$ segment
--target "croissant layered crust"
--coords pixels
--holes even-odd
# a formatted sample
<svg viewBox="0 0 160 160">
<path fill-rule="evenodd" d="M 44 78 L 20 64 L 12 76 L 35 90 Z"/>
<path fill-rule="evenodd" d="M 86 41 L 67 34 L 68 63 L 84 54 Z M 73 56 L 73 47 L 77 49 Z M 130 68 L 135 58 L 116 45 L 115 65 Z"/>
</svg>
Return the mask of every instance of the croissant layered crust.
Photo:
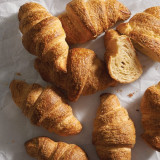
<svg viewBox="0 0 160 160">
<path fill-rule="evenodd" d="M 160 6 L 156 6 L 158 7 L 152 7 L 145 10 L 144 12 L 136 14 L 136 15 L 132 17 L 128 23 L 124 23 L 120 24 L 117 28 L 117 31 L 128 36 L 132 39 L 134 46 L 134 47 L 142 53 L 148 56 L 155 61 L 156 61 L 160 62 L 160 20 Z"/>
<path fill-rule="evenodd" d="M 157 84 L 157 85 L 149 87 L 145 92 L 141 102 L 141 107 L 142 119 L 142 123 L 144 131 L 143 135 L 142 133 L 142 138 L 154 149 L 160 152 L 160 83 Z"/>
<path fill-rule="evenodd" d="M 93 144 L 96 146 L 96 150 L 98 155 L 101 160 L 130 160 L 131 158 L 131 147 L 132 149 L 135 143 L 135 128 L 133 123 L 131 119 L 129 118 L 127 110 L 125 108 L 121 107 L 120 103 L 116 95 L 106 93 L 101 95 L 100 99 L 101 99 L 100 105 L 97 111 L 96 117 L 94 122 L 94 126 L 92 140 Z"/>
<path fill-rule="evenodd" d="M 13 80 L 10 85 L 10 89 L 12 94 L 12 97 L 15 103 L 30 120 L 32 124 L 43 127 L 49 131 L 57 134 L 63 136 L 65 136 L 77 134 L 81 131 L 82 127 L 80 123 L 74 116 L 72 112 L 72 109 L 65 101 L 60 95 L 58 91 L 57 91 L 51 87 L 48 87 L 44 88 L 38 84 L 27 84 L 26 82 L 18 80 Z"/>
<path fill-rule="evenodd" d="M 45 137 L 37 137 L 30 140 L 25 143 L 25 147 L 28 154 L 32 157 L 38 160 L 88 160 L 88 159 L 85 152 L 78 146 L 74 144 L 69 144 L 62 142 L 55 142 L 49 138 Z"/>
<path fill-rule="evenodd" d="M 60 21 L 61 19 L 62 25 L 66 33 L 67 38 L 66 39 L 68 43 L 73 44 L 80 43 L 84 43 L 90 40 L 94 39 L 103 32 L 114 25 L 117 21 L 124 20 L 125 20 L 129 18 L 131 13 L 130 12 L 125 6 L 116 0 L 73 0 L 67 4 L 66 8 L 66 12 L 59 16 Z"/>
<path fill-rule="evenodd" d="M 106 49 L 105 58 L 106 66 L 108 70 L 111 77 L 115 80 L 121 83 L 130 83 L 138 79 L 142 74 L 143 70 L 139 60 L 136 54 L 135 50 L 129 37 L 125 35 L 120 35 L 114 30 L 110 30 L 106 32 L 105 37 L 105 45 Z"/>
<path fill-rule="evenodd" d="M 55 68 L 58 70 L 66 72 L 66 66 L 69 47 L 65 40 L 66 36 L 64 30 L 60 21 L 57 17 L 52 16 L 44 7 L 37 3 L 30 2 L 25 4 L 20 7 L 18 15 L 19 21 L 19 28 L 23 35 L 22 40 L 23 45 L 25 48 L 27 50 L 32 54 L 37 56 L 47 62 L 51 62 L 53 63 Z"/>
<path fill-rule="evenodd" d="M 43 79 L 48 82 L 55 84 L 66 91 L 68 96 L 69 100 L 74 101 L 78 100 L 79 96 L 82 95 L 89 95 L 94 93 L 100 90 L 103 90 L 110 86 L 112 86 L 116 85 L 116 83 L 109 75 L 106 69 L 105 64 L 104 62 L 98 59 L 96 55 L 92 50 L 81 48 L 75 48 L 70 50 L 68 58 L 67 67 L 67 73 L 57 72 L 51 68 L 53 67 L 47 63 L 44 62 L 39 59 L 36 59 L 35 63 L 35 67 L 36 69 L 40 74 Z"/>
</svg>

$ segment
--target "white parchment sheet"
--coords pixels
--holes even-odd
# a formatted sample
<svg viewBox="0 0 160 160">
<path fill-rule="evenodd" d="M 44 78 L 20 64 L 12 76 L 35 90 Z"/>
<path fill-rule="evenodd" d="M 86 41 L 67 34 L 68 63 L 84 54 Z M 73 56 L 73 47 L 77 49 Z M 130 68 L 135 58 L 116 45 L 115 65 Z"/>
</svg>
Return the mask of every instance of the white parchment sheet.
<svg viewBox="0 0 160 160">
<path fill-rule="evenodd" d="M 143 132 L 141 124 L 141 115 L 139 109 L 141 98 L 145 90 L 150 86 L 159 82 L 160 80 L 160 64 L 154 62 L 147 57 L 139 53 L 138 56 L 143 66 L 143 74 L 140 79 L 133 83 L 125 85 L 118 85 L 117 87 L 108 89 L 90 96 L 81 97 L 76 103 L 70 103 L 73 109 L 75 115 L 81 122 L 83 126 L 83 129 L 81 133 L 75 136 L 65 137 L 61 137 L 49 132 L 42 128 L 31 125 L 29 120 L 24 116 L 19 108 L 13 102 L 9 88 L 10 80 L 17 79 L 25 80 L 30 83 L 39 83 L 44 86 L 48 84 L 41 79 L 41 78 L 34 68 L 33 66 L 35 57 L 27 52 L 22 45 L 21 40 L 21 35 L 18 26 L 17 12 L 20 6 L 30 0 L 0 0 L 0 160 L 32 160 L 32 158 L 27 155 L 24 148 L 24 142 L 36 136 L 47 136 L 56 141 L 63 141 L 69 143 L 73 143 L 78 145 L 84 149 L 88 155 L 90 160 L 98 160 L 94 147 L 92 144 L 92 136 L 93 122 L 99 102 L 99 97 L 101 93 L 108 92 L 115 93 L 119 98 L 121 103 L 128 111 L 130 116 L 134 122 L 136 129 L 136 144 L 132 152 L 132 160 L 160 160 L 160 154 L 147 146 L 140 136 Z M 133 16 L 136 12 L 141 12 L 145 9 L 152 6 L 160 5 L 160 0 L 119 0 L 122 2 L 131 10 Z M 48 9 L 53 15 L 57 15 L 65 9 L 65 5 L 70 1 L 68 0 L 37 0 L 34 2 L 38 2 Z M 82 45 L 76 46 L 77 47 L 85 47 L 94 50 L 102 60 L 105 52 L 103 37 L 104 39 L 104 34 L 95 40 Z M 133 94 L 133 96 L 128 96 L 129 94 Z"/>
</svg>

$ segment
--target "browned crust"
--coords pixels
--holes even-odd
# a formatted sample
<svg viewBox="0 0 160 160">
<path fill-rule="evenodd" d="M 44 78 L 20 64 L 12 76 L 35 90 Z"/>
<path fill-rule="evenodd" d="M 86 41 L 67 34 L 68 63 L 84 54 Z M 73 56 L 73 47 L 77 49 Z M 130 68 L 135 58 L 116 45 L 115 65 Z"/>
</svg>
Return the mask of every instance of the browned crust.
<svg viewBox="0 0 160 160">
<path fill-rule="evenodd" d="M 69 144 L 62 142 L 55 142 L 47 137 L 37 137 L 29 140 L 25 143 L 25 147 L 27 152 L 31 157 L 41 160 L 48 160 L 57 159 L 74 160 L 88 160 L 86 153 L 78 146 L 74 144 Z"/>
<path fill-rule="evenodd" d="M 120 106 L 120 103 L 116 95 L 110 94 L 107 93 L 100 96 L 101 101 L 100 105 L 97 111 L 96 117 L 94 123 L 93 135 L 92 140 L 93 143 L 96 147 L 97 154 L 99 155 L 100 159 L 105 160 L 111 159 L 112 160 L 116 159 L 123 160 L 127 160 L 131 159 L 131 147 L 132 149 L 135 143 L 135 137 L 136 137 L 135 133 L 135 129 L 134 125 L 132 121 L 129 117 L 126 109 Z"/>
<path fill-rule="evenodd" d="M 61 15 L 59 15 L 60 21 L 61 19 L 62 24 L 67 36 L 67 42 L 72 44 L 79 43 L 84 43 L 90 40 L 94 39 L 103 32 L 107 30 L 108 28 L 113 26 L 116 22 L 121 20 L 125 20 L 129 18 L 131 13 L 130 12 L 125 6 L 116 0 L 109 0 L 105 1 L 95 0 L 90 0 L 86 2 L 83 0 L 73 0 L 67 4 L 66 8 L 66 12 Z"/>
<path fill-rule="evenodd" d="M 89 70 L 92 66 L 91 60 L 93 56 L 95 56 L 94 52 L 88 49 L 77 49 L 79 48 L 71 50 L 70 51 L 70 55 L 68 61 L 68 73 L 67 77 L 68 83 L 67 87 L 68 93 L 68 98 L 72 101 L 77 100 L 82 93 L 85 86 L 87 82 Z"/>
<path fill-rule="evenodd" d="M 73 48 L 75 49 L 71 49 L 69 54 L 67 66 L 67 73 L 63 74 L 52 69 L 52 67 L 39 59 L 38 58 L 35 62 L 35 67 L 36 69 L 40 74 L 43 79 L 54 84 L 55 84 L 66 91 L 68 95 L 69 100 L 74 101 L 78 100 L 78 99 L 82 93 L 82 95 L 87 95 L 92 94 L 100 90 L 103 90 L 110 86 L 113 86 L 117 84 L 109 75 L 107 69 L 106 71 L 105 63 L 97 58 L 96 54 L 91 50 L 82 48 Z"/>
<path fill-rule="evenodd" d="M 136 54 L 135 50 L 131 41 L 129 37 L 124 35 L 119 35 L 118 32 L 112 29 L 110 30 L 108 30 L 105 34 L 104 40 L 105 42 L 106 52 L 104 58 L 105 56 L 105 63 L 111 77 L 116 81 L 120 83 L 130 83 L 138 79 L 141 75 L 143 71 L 139 60 Z M 112 61 L 112 60 L 118 56 L 124 56 L 123 54 L 126 51 L 122 49 L 123 44 L 124 45 L 127 46 L 124 48 L 128 50 L 128 54 L 127 52 L 125 55 L 126 56 L 119 59 L 119 61 L 116 61 L 117 65 L 124 61 L 124 58 L 128 60 L 128 65 L 131 65 L 128 67 L 135 68 L 136 68 L 133 73 L 130 69 L 127 73 L 128 74 L 125 74 L 126 70 L 125 71 L 125 67 L 123 64 L 123 70 L 120 71 L 122 72 L 116 73 L 112 72 L 117 69 L 115 68 L 120 69 L 121 65 L 115 67 Z M 130 56 L 127 58 L 126 57 L 130 54 L 132 57 L 132 59 L 128 59 L 131 57 Z M 123 78 L 125 79 L 122 79 L 121 74 L 123 74 Z M 132 79 L 128 79 L 131 77 L 132 77 Z M 132 66 L 133 64 L 134 63 L 134 66 Z M 119 75 L 119 76 L 117 75 L 118 73 Z M 131 63 L 132 61 L 133 63 Z"/>
<path fill-rule="evenodd" d="M 142 119 L 142 123 L 144 131 L 143 135 L 142 133 L 142 138 L 154 149 L 158 151 L 160 151 L 160 117 L 160 92 L 159 83 L 158 85 L 149 87 L 145 92 L 141 102 L 141 107 Z"/>
<path fill-rule="evenodd" d="M 128 23 L 124 24 L 120 24 L 117 28 L 118 32 L 119 32 L 122 34 L 128 35 L 131 38 L 136 49 L 145 54 L 155 61 L 156 61 L 160 62 L 160 42 L 159 38 L 160 34 L 160 16 L 159 18 L 160 12 L 160 6 L 155 6 L 157 7 L 152 7 L 145 10 L 144 12 L 136 14 L 136 15 L 132 17 Z"/>
<path fill-rule="evenodd" d="M 27 50 L 32 54 L 37 56 L 46 62 L 52 62 L 54 67 L 57 71 L 61 71 L 66 72 L 67 70 L 67 60 L 69 47 L 65 40 L 66 36 L 64 30 L 60 21 L 57 17 L 52 16 L 44 7 L 37 3 L 32 2 L 24 4 L 20 7 L 18 15 L 19 21 L 19 28 L 23 35 L 22 40 L 22 42 L 26 50 Z"/>
<path fill-rule="evenodd" d="M 72 112 L 72 108 L 65 102 L 64 98 L 60 97 L 59 92 L 57 92 L 54 88 L 48 87 L 44 88 L 37 84 L 27 84 L 26 82 L 17 80 L 13 80 L 10 85 L 10 89 L 12 94 L 12 97 L 17 106 L 21 108 L 23 112 L 30 120 L 34 125 L 41 126 L 45 128 L 50 132 L 54 132 L 59 135 L 64 136 L 73 135 L 77 134 L 81 131 L 82 127 L 80 123 L 74 116 Z"/>
</svg>

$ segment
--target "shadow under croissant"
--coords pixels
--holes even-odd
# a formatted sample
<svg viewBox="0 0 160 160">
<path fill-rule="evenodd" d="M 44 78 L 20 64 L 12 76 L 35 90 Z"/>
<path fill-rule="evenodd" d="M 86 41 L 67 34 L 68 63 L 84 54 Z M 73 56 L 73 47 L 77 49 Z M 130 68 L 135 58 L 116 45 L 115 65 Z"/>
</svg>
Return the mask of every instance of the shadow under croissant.
<svg viewBox="0 0 160 160">
<path fill-rule="evenodd" d="M 3 40 L 10 38 L 11 35 L 14 36 L 18 34 L 19 34 L 19 28 L 18 30 L 19 26 L 18 28 L 19 23 L 18 25 L 17 13 L 13 14 L 11 16 L 7 17 L 5 17 L 3 22 L 3 18 L 0 24 L 1 32 L 3 32 L 3 33 L 0 38 L 2 40 Z M 5 39 L 4 38 L 5 36 Z"/>
<path fill-rule="evenodd" d="M 18 17 L 17 13 L 15 13 L 8 17 L 2 18 L 2 22 L 0 24 L 1 31 L 0 32 L 1 49 L 0 52 L 1 61 L 0 65 L 1 69 L 1 75 L 3 75 L 1 81 L 2 82 L 4 81 L 8 85 L 11 81 L 11 80 L 15 78 L 15 77 L 19 79 L 25 79 L 29 77 L 30 77 L 29 80 L 31 82 L 35 82 L 38 78 L 39 75 L 38 75 L 34 69 L 30 69 L 33 65 L 33 61 L 35 57 L 35 56 L 32 55 L 27 53 L 28 52 L 23 46 L 21 40 L 21 34 L 19 30 L 19 25 L 17 15 Z M 23 74 L 23 78 L 22 76 Z"/>
<path fill-rule="evenodd" d="M 143 128 L 141 122 L 141 118 L 140 105 L 142 97 L 142 96 L 139 97 L 135 100 L 137 101 L 130 102 L 126 104 L 128 105 L 125 105 L 125 107 L 127 110 L 131 119 L 133 120 L 136 130 L 136 143 L 133 149 L 132 150 L 132 159 L 135 160 L 141 160 L 139 159 L 143 160 L 147 158 L 148 160 L 152 155 L 153 153 L 154 155 L 154 150 L 148 146 L 149 145 L 145 143 L 141 136 L 141 135 L 143 132 Z M 143 147 L 143 153 L 145 154 L 142 154 L 142 150 L 141 150 Z"/>
<path fill-rule="evenodd" d="M 97 57 L 101 59 L 102 60 L 104 60 L 105 47 L 104 44 L 104 34 L 103 32 L 100 36 L 95 39 L 90 41 L 83 44 L 72 45 L 71 48 L 84 48 L 91 49 L 96 53 Z"/>
<path fill-rule="evenodd" d="M 11 101 L 11 97 L 8 85 L 15 75 L 14 76 L 14 72 L 16 72 L 15 68 L 19 61 L 18 60 L 22 57 L 18 55 L 24 55 L 20 53 L 23 51 L 21 49 L 20 51 L 21 41 L 21 36 L 19 32 L 18 26 L 17 13 L 15 13 L 8 17 L 1 17 L 0 30 L 0 38 L 1 46 L 0 55 L 1 61 L 0 65 L 1 69 L 0 71 L 1 77 L 1 92 L 0 113 L 0 122 L 1 120 L 0 127 L 0 159 L 6 160 L 11 156 L 13 155 L 12 159 L 27 159 L 29 160 L 27 154 L 25 155 L 24 156 L 25 150 L 20 144 L 24 142 L 23 136 L 25 137 L 28 128 L 26 128 L 25 117 L 23 120 L 23 116 L 21 112 L 22 111 L 19 111 L 13 106 L 14 104 L 12 100 Z M 8 12 L 9 13 L 10 13 L 9 8 L 7 8 Z M 23 70 L 23 66 L 21 69 Z"/>
<path fill-rule="evenodd" d="M 0 29 L 1 27 L 0 34 L 0 40 L 2 45 L 1 46 L 0 57 L 1 55 L 1 65 L 0 63 L 1 69 L 5 64 L 5 66 L 13 68 L 13 58 L 16 57 L 19 52 L 19 44 L 22 42 L 17 43 L 17 41 L 21 39 L 20 32 L 19 34 L 18 27 L 17 14 L 13 14 L 12 16 L 8 17 L 2 18 L 2 20 L 0 24 Z"/>
<path fill-rule="evenodd" d="M 143 74 L 141 75 L 147 74 L 147 72 L 149 69 L 150 68 L 155 64 L 155 61 L 152 60 L 147 56 L 138 51 L 136 51 L 139 59 L 141 63 L 142 65 L 143 63 L 142 67 L 143 69 Z"/>
</svg>

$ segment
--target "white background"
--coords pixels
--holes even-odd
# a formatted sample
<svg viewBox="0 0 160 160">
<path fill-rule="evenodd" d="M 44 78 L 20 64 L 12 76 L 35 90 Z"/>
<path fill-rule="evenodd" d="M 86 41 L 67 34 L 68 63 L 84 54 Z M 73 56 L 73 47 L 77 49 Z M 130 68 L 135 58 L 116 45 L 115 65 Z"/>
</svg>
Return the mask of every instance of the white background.
<svg viewBox="0 0 160 160">
<path fill-rule="evenodd" d="M 91 160 L 98 160 L 94 147 L 92 144 L 92 134 L 93 122 L 99 102 L 99 94 L 106 92 L 111 92 L 116 94 L 119 98 L 121 103 L 128 111 L 130 116 L 135 123 L 136 131 L 136 144 L 132 152 L 132 160 L 160 160 L 160 154 L 149 147 L 145 143 L 140 136 L 143 132 L 140 120 L 141 116 L 139 109 L 141 98 L 146 88 L 159 82 L 160 76 L 160 64 L 154 62 L 144 55 L 138 53 L 138 56 L 142 64 L 144 72 L 140 79 L 131 84 L 123 85 L 118 85 L 117 87 L 108 89 L 90 96 L 82 97 L 75 103 L 70 103 L 73 109 L 75 115 L 81 122 L 83 126 L 82 132 L 78 136 L 65 137 L 61 137 L 47 131 L 42 128 L 31 125 L 29 120 L 22 114 L 20 109 L 16 106 L 12 100 L 9 85 L 12 79 L 20 79 L 25 80 L 30 83 L 39 83 L 43 85 L 47 85 L 40 77 L 33 66 L 35 57 L 27 52 L 23 47 L 21 41 L 21 35 L 18 28 L 18 22 L 17 15 L 19 7 L 27 1 L 25 0 L 0 0 L 0 160 L 33 160 L 26 153 L 24 147 L 24 142 L 36 136 L 47 136 L 56 141 L 64 141 L 64 142 L 77 144 L 85 150 Z M 122 2 L 131 10 L 133 16 L 136 12 L 141 12 L 145 9 L 152 6 L 160 5 L 160 0 L 119 0 Z M 65 6 L 70 0 L 38 0 L 34 2 L 38 2 L 48 9 L 53 15 L 57 15 L 65 9 Z M 102 60 L 105 52 L 103 39 L 104 35 L 93 41 L 80 46 L 94 50 Z M 131 93 L 135 93 L 131 98 L 127 95 Z M 16 74 L 21 72 L 21 76 Z"/>
</svg>

